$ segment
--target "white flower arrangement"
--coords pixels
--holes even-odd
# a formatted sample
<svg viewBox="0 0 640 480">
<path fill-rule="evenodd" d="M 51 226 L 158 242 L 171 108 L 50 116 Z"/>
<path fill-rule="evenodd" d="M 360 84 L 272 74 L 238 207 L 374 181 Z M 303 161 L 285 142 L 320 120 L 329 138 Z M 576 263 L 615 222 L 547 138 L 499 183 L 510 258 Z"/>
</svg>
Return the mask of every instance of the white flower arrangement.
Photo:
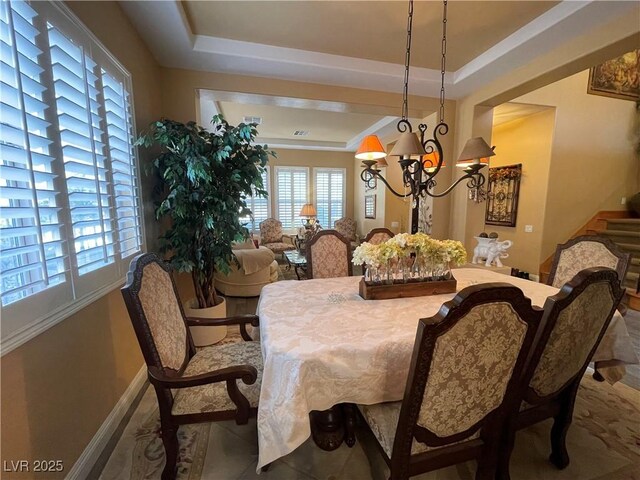
<svg viewBox="0 0 640 480">
<path fill-rule="evenodd" d="M 377 245 L 364 242 L 355 249 L 352 261 L 354 265 L 365 265 L 369 268 L 376 269 L 387 266 L 392 262 L 396 264 L 406 258 L 410 262 L 423 266 L 423 270 L 432 272 L 430 276 L 437 270 L 448 270 L 452 266 L 459 266 L 467 262 L 467 253 L 462 243 L 454 240 L 437 240 L 424 233 L 409 234 L 401 233 L 382 243 Z M 410 260 L 413 255 L 416 260 Z"/>
</svg>

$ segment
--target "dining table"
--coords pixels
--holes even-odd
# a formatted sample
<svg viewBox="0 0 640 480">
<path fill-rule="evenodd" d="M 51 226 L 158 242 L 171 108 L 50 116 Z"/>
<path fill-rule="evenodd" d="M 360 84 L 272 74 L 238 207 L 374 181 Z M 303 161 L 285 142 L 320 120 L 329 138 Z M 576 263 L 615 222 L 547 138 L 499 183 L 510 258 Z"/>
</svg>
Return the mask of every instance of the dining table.
<svg viewBox="0 0 640 480">
<path fill-rule="evenodd" d="M 257 310 L 260 320 L 259 334 L 264 364 L 257 420 L 259 455 L 257 470 L 292 452 L 312 435 L 314 414 L 331 411 L 339 404 L 372 404 L 400 400 L 403 396 L 419 319 L 434 316 L 444 303 L 454 298 L 456 293 L 383 300 L 365 300 L 357 293 L 361 277 L 350 277 L 275 282 L 263 288 Z M 624 374 L 624 365 L 639 363 L 622 316 L 617 310 L 593 358 L 599 373 L 610 383 L 620 380 Z M 557 293 L 559 289 L 536 282 L 476 268 L 459 268 L 452 271 L 457 281 L 457 292 L 468 286 L 491 282 L 509 283 L 521 289 L 534 305 L 542 307 L 548 297 Z M 327 449 L 334 448 L 342 439 L 330 439 Z M 338 420 L 329 416 L 327 425 Z"/>
</svg>

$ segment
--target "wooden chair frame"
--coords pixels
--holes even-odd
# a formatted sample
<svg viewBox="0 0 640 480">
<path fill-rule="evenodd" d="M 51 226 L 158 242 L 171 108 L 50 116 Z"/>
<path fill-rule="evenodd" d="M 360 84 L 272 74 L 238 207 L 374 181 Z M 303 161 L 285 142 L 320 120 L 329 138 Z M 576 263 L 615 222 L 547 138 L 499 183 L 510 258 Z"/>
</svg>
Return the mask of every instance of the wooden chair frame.
<svg viewBox="0 0 640 480">
<path fill-rule="evenodd" d="M 515 440 L 516 431 L 552 417 L 554 422 L 551 432 L 551 442 L 552 452 L 549 459 L 559 469 L 567 468 L 570 460 L 566 446 L 566 437 L 571 424 L 576 395 L 583 376 L 589 363 L 602 339 L 625 292 L 621 286 L 616 271 L 603 267 L 596 267 L 580 271 L 572 280 L 564 285 L 559 293 L 548 298 L 545 303 L 542 324 L 546 337 L 539 340 L 530 362 L 528 375 L 529 379 L 523 392 L 523 401 L 534 406 L 518 413 L 513 425 L 507 429 L 508 438 L 500 463 L 499 479 L 509 479 L 509 459 Z M 589 353 L 585 362 L 569 380 L 555 392 L 541 398 L 529 384 L 531 378 L 547 344 L 548 339 L 560 314 L 569 305 L 589 286 L 600 282 L 609 282 L 614 300 L 613 305 L 592 348 Z"/>
<path fill-rule="evenodd" d="M 213 319 L 191 318 L 185 316 L 170 267 L 155 254 L 147 253 L 135 257 L 131 262 L 125 285 L 121 291 L 139 343 L 148 369 L 148 377 L 155 390 L 159 405 L 161 424 L 161 435 L 166 454 L 166 464 L 161 476 L 163 480 L 174 479 L 178 449 L 177 431 L 180 425 L 187 424 L 235 419 L 237 424 L 246 424 L 250 416 L 257 415 L 257 408 L 251 408 L 248 400 L 239 389 L 236 381 L 240 380 L 249 385 L 255 383 L 257 376 L 257 368 L 248 364 L 228 367 L 197 375 L 186 377 L 181 376 L 196 351 L 188 326 L 221 326 L 238 325 L 243 339 L 247 341 L 252 340 L 246 329 L 247 323 L 258 328 L 260 319 L 255 315 L 241 315 L 230 317 Z M 186 334 L 185 357 L 179 370 L 164 367 L 158 352 L 142 305 L 138 296 L 142 283 L 144 267 L 152 263 L 158 264 L 169 275 L 185 326 Z M 173 397 L 171 390 L 205 385 L 216 382 L 225 382 L 229 396 L 237 410 L 178 415 L 172 415 Z"/>
<path fill-rule="evenodd" d="M 566 243 L 557 245 L 548 279 L 547 280 L 547 285 L 553 285 L 557 269 L 562 252 L 583 241 L 595 242 L 600 243 L 606 247 L 612 254 L 618 258 L 617 268 L 615 270 L 618 275 L 621 286 L 624 281 L 631 259 L 631 254 L 623 251 L 618 245 L 606 237 L 594 235 L 582 235 L 569 240 Z"/>
<path fill-rule="evenodd" d="M 326 230 L 321 230 L 315 233 L 307 243 L 306 248 L 307 270 L 307 275 L 309 279 L 313 279 L 313 268 L 311 251 L 313 246 L 318 240 L 324 236 L 335 236 L 344 244 L 347 251 L 348 272 L 348 276 L 353 276 L 352 255 L 351 244 L 346 238 L 337 231 L 332 229 L 324 229 Z"/>
<path fill-rule="evenodd" d="M 392 231 L 386 228 L 375 228 L 368 232 L 363 241 L 364 242 L 369 242 L 370 240 L 375 234 L 380 233 L 384 233 L 388 234 L 390 238 L 394 237 L 395 235 Z"/>
<path fill-rule="evenodd" d="M 506 283 L 488 283 L 465 288 L 451 301 L 444 303 L 439 312 L 433 317 L 419 320 L 417 334 L 391 456 L 390 459 L 377 441 L 378 446 L 391 472 L 390 480 L 404 480 L 415 475 L 474 459 L 479 463 L 475 479 L 494 479 L 500 452 L 504 441 L 503 428 L 509 417 L 515 416 L 523 393 L 526 363 L 539 328 L 542 310 L 531 305 L 531 300 L 518 288 Z M 508 302 L 528 327 L 501 405 L 465 431 L 446 437 L 439 437 L 427 429 L 416 425 L 430 371 L 436 340 L 450 329 L 475 306 L 495 302 Z M 444 446 L 439 449 L 411 455 L 411 446 L 414 439 L 431 446 Z M 457 443 L 466 439 L 480 429 L 480 438 Z"/>
</svg>

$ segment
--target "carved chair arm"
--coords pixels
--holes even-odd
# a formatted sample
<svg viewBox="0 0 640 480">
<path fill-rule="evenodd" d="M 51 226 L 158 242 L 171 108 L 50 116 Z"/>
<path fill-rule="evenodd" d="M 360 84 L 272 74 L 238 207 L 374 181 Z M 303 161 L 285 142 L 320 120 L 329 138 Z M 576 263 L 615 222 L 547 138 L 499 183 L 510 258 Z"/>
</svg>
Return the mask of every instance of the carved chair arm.
<svg viewBox="0 0 640 480">
<path fill-rule="evenodd" d="M 216 326 L 239 325 L 242 338 L 246 341 L 251 341 L 253 340 L 246 330 L 246 325 L 250 324 L 255 327 L 259 327 L 259 316 L 252 314 L 243 314 L 230 317 L 218 318 L 209 318 L 211 319 L 202 318 L 188 317 L 186 318 L 188 326 Z"/>
<path fill-rule="evenodd" d="M 250 385 L 256 382 L 257 376 L 257 369 L 251 365 L 237 365 L 197 375 L 186 377 L 171 377 L 166 375 L 160 368 L 153 366 L 148 368 L 148 377 L 151 384 L 158 387 L 174 389 L 193 387 L 224 381 L 234 381 L 240 379 L 246 384 Z"/>
</svg>

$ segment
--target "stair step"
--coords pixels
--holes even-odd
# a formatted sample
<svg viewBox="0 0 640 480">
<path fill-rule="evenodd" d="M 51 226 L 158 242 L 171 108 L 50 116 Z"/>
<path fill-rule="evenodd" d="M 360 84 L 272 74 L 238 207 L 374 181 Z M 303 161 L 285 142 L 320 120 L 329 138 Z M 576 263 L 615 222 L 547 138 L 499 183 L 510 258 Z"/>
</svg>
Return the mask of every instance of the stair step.
<svg viewBox="0 0 640 480">
<path fill-rule="evenodd" d="M 624 302 L 629 308 L 635 310 L 640 311 L 640 293 L 635 292 L 635 288 L 632 289 L 627 287 L 626 292 L 626 298 Z"/>
<path fill-rule="evenodd" d="M 624 250 L 632 253 L 633 254 L 640 254 L 640 245 L 624 243 L 616 242 L 618 246 Z"/>
<path fill-rule="evenodd" d="M 612 237 L 622 237 L 632 239 L 640 239 L 640 230 L 636 231 L 624 230 L 614 230 L 609 229 L 605 230 L 601 230 L 597 233 Z"/>
<path fill-rule="evenodd" d="M 627 287 L 635 290 L 638 284 L 638 278 L 640 277 L 640 273 L 634 272 L 630 272 L 630 270 L 627 274 L 623 283 L 623 285 Z"/>
<path fill-rule="evenodd" d="M 611 228 L 613 230 L 618 230 L 633 231 L 637 232 L 640 231 L 640 218 L 624 218 L 620 219 L 607 219 L 607 228 Z"/>
</svg>

